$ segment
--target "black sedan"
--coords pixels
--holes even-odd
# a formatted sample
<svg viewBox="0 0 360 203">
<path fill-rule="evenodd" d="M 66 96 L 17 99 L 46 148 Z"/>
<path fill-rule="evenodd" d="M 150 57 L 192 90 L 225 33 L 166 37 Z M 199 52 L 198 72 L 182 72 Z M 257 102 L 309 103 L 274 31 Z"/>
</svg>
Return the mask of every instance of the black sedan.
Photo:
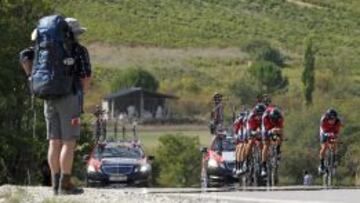
<svg viewBox="0 0 360 203">
<path fill-rule="evenodd" d="M 205 148 L 202 149 L 203 155 L 202 165 L 201 170 L 201 183 L 202 187 L 217 186 L 235 182 L 239 179 L 234 175 L 235 159 L 235 141 L 231 136 L 226 138 L 222 139 L 222 149 L 220 153 L 219 146 L 219 139 L 213 139 L 210 145 L 209 149 Z"/>
<path fill-rule="evenodd" d="M 144 151 L 139 143 L 133 142 L 111 142 L 113 143 L 100 144 L 95 147 L 90 154 L 85 156 L 84 159 L 86 163 L 87 172 L 86 179 L 87 186 L 102 185 L 106 185 L 116 183 L 120 183 L 129 185 L 148 186 L 151 182 L 151 170 L 152 172 L 151 164 L 152 156 L 146 157 Z"/>
</svg>

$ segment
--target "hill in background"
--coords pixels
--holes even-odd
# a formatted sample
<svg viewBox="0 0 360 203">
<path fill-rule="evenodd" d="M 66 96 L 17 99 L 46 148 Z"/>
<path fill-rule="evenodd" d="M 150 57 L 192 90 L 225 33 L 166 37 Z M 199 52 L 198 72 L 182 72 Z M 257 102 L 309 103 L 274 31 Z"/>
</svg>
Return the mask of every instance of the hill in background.
<svg viewBox="0 0 360 203">
<path fill-rule="evenodd" d="M 360 128 L 358 122 L 360 115 L 358 110 L 360 99 L 360 58 L 360 31 L 359 26 L 360 12 L 360 2 L 356 0 L 215 0 L 110 0 L 103 1 L 77 0 L 63 2 L 57 6 L 58 10 L 66 15 L 78 18 L 89 30 L 83 37 L 90 50 L 94 64 L 95 80 L 92 93 L 88 95 L 87 106 L 91 106 L 100 101 L 100 97 L 110 92 L 109 84 L 115 72 L 132 67 L 140 67 L 150 71 L 160 81 L 160 90 L 181 96 L 181 101 L 173 107 L 178 114 L 197 116 L 207 119 L 210 106 L 210 96 L 215 90 L 225 92 L 226 113 L 229 118 L 234 105 L 238 110 L 243 105 L 253 106 L 256 96 L 251 91 L 254 81 L 248 74 L 249 65 L 257 61 L 243 48 L 258 40 L 269 42 L 272 47 L 279 50 L 284 58 L 285 65 L 282 69 L 283 74 L 288 78 L 289 84 L 286 89 L 273 93 L 273 101 L 283 108 L 286 118 L 286 133 L 288 140 L 285 146 L 285 154 L 298 154 L 282 162 L 282 177 L 289 178 L 285 182 L 301 182 L 303 169 L 308 168 L 312 173 L 316 173 L 318 145 L 318 127 L 321 114 L 331 106 L 336 107 L 345 121 L 342 138 L 345 144 L 340 146 L 339 153 L 342 161 L 339 167 L 339 176 L 347 177 L 338 181 L 342 184 L 353 184 L 352 178 L 357 172 L 359 160 L 356 156 L 360 151 L 356 143 L 360 143 Z M 303 67 L 304 38 L 312 37 L 316 51 L 314 104 L 308 107 L 304 107 L 301 79 Z"/>
<path fill-rule="evenodd" d="M 290 81 L 290 91 L 301 91 L 300 76 L 302 67 L 303 43 L 304 39 L 311 34 L 318 50 L 316 69 L 323 74 L 317 76 L 319 88 L 332 89 L 329 84 L 323 85 L 323 80 L 327 83 L 335 77 L 346 77 L 351 86 L 355 85 L 359 88 L 360 72 L 358 68 L 360 49 L 357 45 L 360 41 L 358 20 L 360 16 L 358 11 L 359 5 L 358 1 L 312 0 L 303 1 L 287 0 L 231 0 L 227 1 L 215 0 L 139 0 L 135 1 L 127 0 L 112 0 L 102 1 L 78 0 L 60 4 L 57 9 L 66 15 L 78 18 L 89 30 L 84 37 L 87 44 L 91 46 L 91 52 L 96 69 L 113 68 L 126 68 L 135 66 L 140 66 L 151 71 L 160 81 L 161 90 L 187 97 L 192 96 L 198 101 L 209 102 L 206 98 L 216 89 L 224 91 L 231 97 L 235 96 L 227 88 L 235 81 L 241 79 L 250 59 L 240 48 L 255 40 L 265 40 L 278 49 L 286 56 L 286 62 L 289 66 L 283 71 Z M 100 100 L 94 95 L 95 100 Z"/>
</svg>

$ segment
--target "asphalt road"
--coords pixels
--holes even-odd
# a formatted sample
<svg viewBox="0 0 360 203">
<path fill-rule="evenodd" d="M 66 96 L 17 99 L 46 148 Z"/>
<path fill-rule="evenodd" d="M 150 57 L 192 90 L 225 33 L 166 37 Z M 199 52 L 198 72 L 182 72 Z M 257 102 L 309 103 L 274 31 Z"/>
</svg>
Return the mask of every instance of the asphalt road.
<svg viewBox="0 0 360 203">
<path fill-rule="evenodd" d="M 300 187 L 279 187 L 271 190 L 264 188 L 260 189 L 263 191 L 258 191 L 254 188 L 250 190 L 240 191 L 229 191 L 209 192 L 191 193 L 187 192 L 179 193 L 169 193 L 168 196 L 173 197 L 176 203 L 176 200 L 187 200 L 190 202 L 202 202 L 206 203 L 213 202 L 227 202 L 231 203 L 235 202 L 246 203 L 316 203 L 338 203 L 342 202 L 347 203 L 360 203 L 360 189 L 326 189 L 319 187 L 306 188 Z"/>
</svg>

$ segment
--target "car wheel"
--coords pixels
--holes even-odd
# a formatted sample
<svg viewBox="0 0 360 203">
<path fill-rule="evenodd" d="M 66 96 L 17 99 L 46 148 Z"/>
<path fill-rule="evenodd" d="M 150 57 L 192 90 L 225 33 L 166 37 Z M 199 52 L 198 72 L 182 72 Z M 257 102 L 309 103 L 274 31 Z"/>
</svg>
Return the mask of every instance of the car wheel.
<svg viewBox="0 0 360 203">
<path fill-rule="evenodd" d="M 138 185 L 138 187 L 143 187 L 147 188 L 152 187 L 152 185 L 149 181 L 145 181 L 147 182 L 144 182 Z"/>
<path fill-rule="evenodd" d="M 95 187 L 99 186 L 97 182 L 92 182 L 88 177 L 87 175 L 85 179 L 86 187 L 92 188 L 90 187 Z M 101 186 L 104 184 L 101 182 L 100 185 Z"/>
<path fill-rule="evenodd" d="M 93 187 L 93 185 L 89 180 L 88 176 L 86 176 L 85 180 L 86 184 L 86 187 Z"/>
</svg>

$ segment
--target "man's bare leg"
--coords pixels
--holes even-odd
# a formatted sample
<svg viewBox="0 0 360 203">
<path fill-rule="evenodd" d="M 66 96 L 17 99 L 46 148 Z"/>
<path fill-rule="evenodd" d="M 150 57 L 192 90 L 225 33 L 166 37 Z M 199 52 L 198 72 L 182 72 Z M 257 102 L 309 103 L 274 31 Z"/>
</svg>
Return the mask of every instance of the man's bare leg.
<svg viewBox="0 0 360 203">
<path fill-rule="evenodd" d="M 63 141 L 63 144 L 61 149 L 60 160 L 60 164 L 61 170 L 63 174 L 71 174 L 72 167 L 73 163 L 74 153 L 76 142 L 76 140 L 66 140 L 68 141 Z"/>
<path fill-rule="evenodd" d="M 321 174 L 324 170 L 324 161 L 325 153 L 327 149 L 327 145 L 324 143 L 322 143 L 320 147 L 319 156 L 320 162 L 320 166 L 319 171 Z"/>
<path fill-rule="evenodd" d="M 84 192 L 83 189 L 75 187 L 72 183 L 71 180 L 71 175 L 73 163 L 76 140 L 64 140 L 61 152 L 60 159 L 61 176 L 60 179 L 60 188 L 59 192 L 62 194 L 80 194 Z"/>
<path fill-rule="evenodd" d="M 54 191 L 54 194 L 57 195 L 58 193 L 59 184 L 60 174 L 60 156 L 62 144 L 61 140 L 57 139 L 51 139 L 49 140 L 48 157 L 48 161 L 51 172 L 52 182 L 52 187 Z"/>
</svg>

